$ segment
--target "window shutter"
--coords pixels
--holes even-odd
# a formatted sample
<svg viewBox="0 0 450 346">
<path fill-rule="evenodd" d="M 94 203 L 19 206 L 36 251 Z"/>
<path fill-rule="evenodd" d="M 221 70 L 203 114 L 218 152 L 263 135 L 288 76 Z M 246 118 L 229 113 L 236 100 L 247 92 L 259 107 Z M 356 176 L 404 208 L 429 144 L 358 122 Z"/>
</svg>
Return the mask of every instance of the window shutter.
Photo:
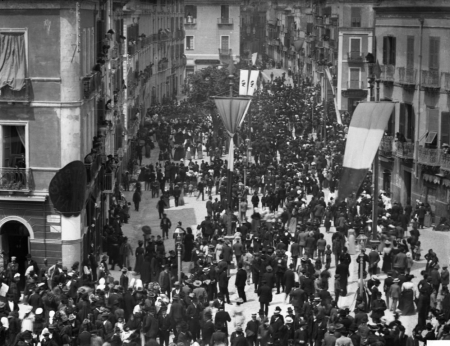
<svg viewBox="0 0 450 346">
<path fill-rule="evenodd" d="M 438 132 L 439 126 L 439 109 L 434 109 L 428 108 L 427 127 L 428 132 Z"/>
<path fill-rule="evenodd" d="M 351 47 L 350 49 L 352 53 L 360 53 L 360 40 L 358 39 L 350 39 L 351 43 Z"/>
<path fill-rule="evenodd" d="M 438 70 L 439 68 L 439 58 L 440 42 L 440 38 L 438 37 L 430 37 L 429 43 L 430 41 L 429 58 L 429 68 L 432 69 Z"/>
<path fill-rule="evenodd" d="M 404 103 L 400 103 L 400 117 L 399 132 L 404 135 L 405 135 L 405 114 L 406 112 L 405 105 Z"/>
<path fill-rule="evenodd" d="M 394 37 L 390 37 L 390 49 L 389 54 L 390 52 L 389 63 L 391 65 L 395 65 L 396 63 L 396 38 Z"/>
<path fill-rule="evenodd" d="M 440 137 L 441 147 L 443 143 L 449 144 L 450 138 L 450 112 L 442 112 L 441 115 L 441 135 Z"/>
<path fill-rule="evenodd" d="M 383 53 L 382 64 L 385 65 L 387 64 L 387 59 L 388 59 L 387 55 L 388 53 L 389 37 L 385 36 L 383 38 Z"/>
<path fill-rule="evenodd" d="M 414 36 L 408 36 L 407 39 L 407 60 L 406 67 L 409 68 L 413 68 L 414 66 Z"/>
<path fill-rule="evenodd" d="M 407 113 L 407 119 L 408 121 L 406 138 L 410 139 L 414 139 L 415 133 L 414 131 L 415 127 L 415 119 L 414 108 L 412 105 L 408 104 L 409 105 L 405 105 L 405 109 Z"/>
</svg>

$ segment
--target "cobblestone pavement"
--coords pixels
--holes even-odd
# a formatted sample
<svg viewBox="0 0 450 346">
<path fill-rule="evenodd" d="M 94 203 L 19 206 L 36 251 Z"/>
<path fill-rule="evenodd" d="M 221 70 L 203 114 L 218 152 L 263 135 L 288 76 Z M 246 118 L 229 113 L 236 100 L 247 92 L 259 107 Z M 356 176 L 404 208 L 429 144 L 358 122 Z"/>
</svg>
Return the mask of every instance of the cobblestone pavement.
<svg viewBox="0 0 450 346">
<path fill-rule="evenodd" d="M 152 235 L 161 235 L 156 207 L 157 198 L 151 198 L 151 191 L 143 191 L 140 209 L 137 213 L 132 207 L 130 222 L 122 227 L 124 233 L 129 239 L 131 245 L 135 250 L 138 240 L 143 240 L 142 226 L 149 225 L 152 229 Z M 168 213 L 173 225 L 169 237 L 165 242 L 166 251 L 173 249 L 175 245 L 171 235 L 178 221 L 183 221 L 183 227 L 192 227 L 195 233 L 196 227 L 206 216 L 205 202 L 197 200 L 195 196 L 184 196 L 185 206 L 175 207 L 172 199 Z M 441 263 L 449 263 L 450 246 L 450 238 L 448 233 L 436 232 L 429 229 L 421 230 L 421 238 L 423 251 L 422 258 L 429 249 L 433 249 L 437 254 Z M 353 311 L 355 300 L 355 295 L 358 285 L 358 280 L 356 260 L 357 255 L 352 255 L 351 274 L 349 279 L 348 296 L 340 298 L 339 307 L 348 307 Z M 247 301 L 244 305 L 246 321 L 250 320 L 251 314 L 259 310 L 259 301 L 253 285 L 248 285 L 246 289 Z M 272 302 L 269 307 L 269 314 L 272 314 L 277 306 L 281 306 L 284 315 L 289 305 L 284 293 L 275 294 Z M 415 263 L 412 272 L 415 276 L 413 282 L 417 284 L 421 278 L 420 271 L 425 268 L 425 259 Z M 404 316 L 400 318 L 409 333 L 417 323 L 417 315 L 413 316 Z M 236 269 L 231 271 L 231 277 L 229 281 L 229 287 L 231 302 L 235 302 L 238 296 L 234 285 Z M 157 148 L 151 152 L 151 158 L 143 158 L 143 165 L 156 162 L 159 151 Z M 330 293 L 334 296 L 333 288 L 334 286 L 333 277 L 335 265 L 333 260 L 331 268 L 332 277 L 329 285 Z M 331 244 L 332 233 L 325 233 L 323 226 L 321 230 L 324 234 L 328 244 Z M 124 192 L 127 200 L 131 201 L 132 192 Z M 393 319 L 392 312 L 386 311 L 386 318 Z M 233 305 L 226 305 L 226 309 L 232 314 Z M 119 271 L 114 271 L 113 274 L 117 279 L 120 275 Z M 183 263 L 183 269 L 187 270 L 189 263 Z M 387 276 L 381 272 L 380 277 L 382 281 Z M 247 212 L 247 216 L 251 215 L 250 208 Z M 134 257 L 131 264 L 134 265 Z"/>
</svg>

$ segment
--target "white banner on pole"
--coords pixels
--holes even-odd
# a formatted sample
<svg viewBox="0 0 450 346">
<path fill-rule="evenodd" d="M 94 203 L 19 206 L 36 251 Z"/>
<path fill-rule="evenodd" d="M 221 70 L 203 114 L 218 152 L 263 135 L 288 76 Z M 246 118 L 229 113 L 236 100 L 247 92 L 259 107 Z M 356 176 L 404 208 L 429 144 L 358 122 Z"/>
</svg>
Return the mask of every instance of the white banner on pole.
<svg viewBox="0 0 450 346">
<path fill-rule="evenodd" d="M 256 65 L 257 57 L 258 57 L 258 53 L 253 53 L 252 56 L 252 65 Z"/>
<path fill-rule="evenodd" d="M 252 97 L 257 87 L 257 83 L 259 76 L 259 70 L 252 70 L 250 76 L 249 84 L 248 87 L 248 91 L 247 95 Z"/>
<path fill-rule="evenodd" d="M 240 74 L 239 91 L 239 95 L 247 95 L 248 89 L 249 70 L 240 70 Z"/>
</svg>

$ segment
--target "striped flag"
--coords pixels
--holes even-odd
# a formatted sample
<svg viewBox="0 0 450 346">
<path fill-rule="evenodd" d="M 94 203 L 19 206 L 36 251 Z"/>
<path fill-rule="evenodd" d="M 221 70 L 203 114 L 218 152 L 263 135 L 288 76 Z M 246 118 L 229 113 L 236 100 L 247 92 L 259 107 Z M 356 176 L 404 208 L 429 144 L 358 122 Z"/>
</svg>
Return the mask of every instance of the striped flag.
<svg viewBox="0 0 450 346">
<path fill-rule="evenodd" d="M 366 103 L 360 103 L 356 108 L 353 114 L 348 133 L 344 158 L 342 176 L 339 185 L 338 199 L 343 200 L 358 191 L 367 173 L 371 166 L 377 151 L 391 115 L 394 108 L 394 103 L 390 102 L 370 102 Z"/>
</svg>

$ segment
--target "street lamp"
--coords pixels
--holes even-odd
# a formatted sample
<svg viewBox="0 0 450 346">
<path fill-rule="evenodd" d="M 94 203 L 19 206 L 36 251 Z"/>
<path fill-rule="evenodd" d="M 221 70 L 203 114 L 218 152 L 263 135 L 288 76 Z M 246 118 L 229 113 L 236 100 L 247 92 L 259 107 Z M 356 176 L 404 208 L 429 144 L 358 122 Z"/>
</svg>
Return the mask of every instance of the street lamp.
<svg viewBox="0 0 450 346">
<path fill-rule="evenodd" d="M 178 269 L 178 282 L 182 283 L 181 282 L 181 261 L 182 243 L 184 234 L 184 230 L 180 227 L 177 227 L 174 232 L 175 240 L 175 245 L 177 253 Z"/>
<path fill-rule="evenodd" d="M 364 233 L 362 230 L 356 239 L 360 245 L 360 253 L 358 259 L 358 261 L 360 266 L 359 270 L 360 270 L 359 294 L 362 299 L 364 297 L 363 293 L 364 287 L 364 253 L 361 251 L 365 249 L 368 238 Z"/>
</svg>

